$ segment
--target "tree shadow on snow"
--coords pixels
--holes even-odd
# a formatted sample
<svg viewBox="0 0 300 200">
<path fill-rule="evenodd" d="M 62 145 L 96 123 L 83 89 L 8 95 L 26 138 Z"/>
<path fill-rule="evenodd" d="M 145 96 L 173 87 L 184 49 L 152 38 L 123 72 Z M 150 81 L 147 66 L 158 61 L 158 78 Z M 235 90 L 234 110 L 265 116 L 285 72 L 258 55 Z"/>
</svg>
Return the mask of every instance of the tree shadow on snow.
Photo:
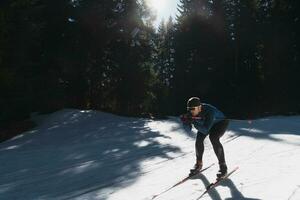
<svg viewBox="0 0 300 200">
<path fill-rule="evenodd" d="M 89 192 L 89 199 L 107 199 L 112 191 L 133 184 L 140 175 L 149 172 L 151 166 L 141 166 L 141 162 L 153 158 L 160 158 L 169 159 L 168 152 L 180 152 L 180 148 L 169 145 L 163 145 L 159 143 L 158 138 L 170 139 L 158 132 L 151 130 L 147 125 L 148 119 L 127 118 L 93 111 L 82 111 L 69 109 L 56 112 L 41 121 L 39 126 L 25 134 L 0 144 L 0 200 L 20 199 L 24 200 L 29 199 L 73 199 Z M 106 190 L 110 188 L 110 192 L 100 192 Z"/>
<path fill-rule="evenodd" d="M 270 140 L 277 142 L 283 142 L 299 146 L 300 144 L 300 140 L 296 141 L 292 143 L 281 139 L 275 136 L 279 134 L 289 135 L 293 136 L 294 135 L 300 135 L 300 116 L 288 116 L 290 117 L 283 116 L 279 117 L 273 117 L 265 118 L 254 120 L 250 123 L 247 121 L 231 121 L 228 130 L 233 131 L 236 136 L 243 136 L 255 138 L 255 139 Z"/>
</svg>

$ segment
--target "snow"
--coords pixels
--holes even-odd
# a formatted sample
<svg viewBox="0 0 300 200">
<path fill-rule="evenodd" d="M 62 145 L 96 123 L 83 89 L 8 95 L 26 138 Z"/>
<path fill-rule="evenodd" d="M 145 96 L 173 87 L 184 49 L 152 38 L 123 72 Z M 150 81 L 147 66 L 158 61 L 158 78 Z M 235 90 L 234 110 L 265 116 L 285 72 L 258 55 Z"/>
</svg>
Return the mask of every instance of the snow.
<svg viewBox="0 0 300 200">
<path fill-rule="evenodd" d="M 180 123 L 178 117 L 170 117 L 165 120 L 155 120 L 136 118 L 122 117 L 107 113 L 89 110 L 66 109 L 47 115 L 38 115 L 33 117 L 38 126 L 10 140 L 0 144 L 0 200 L 23 199 L 37 199 L 42 200 L 46 199 L 107 200 L 150 200 L 153 196 L 162 192 L 186 176 L 195 161 L 194 143 L 196 129 L 191 133 L 186 133 Z M 217 200 L 226 199 L 261 200 L 300 200 L 300 194 L 300 116 L 274 116 L 253 120 L 251 124 L 246 121 L 231 121 L 227 131 L 221 140 L 224 146 L 226 158 L 229 170 L 239 165 L 238 170 L 232 176 L 203 197 L 204 200 L 212 199 Z M 215 179 L 215 175 L 218 170 L 217 160 L 207 137 L 205 141 L 204 165 L 216 164 L 202 174 L 188 181 L 157 197 L 156 200 L 196 200 L 203 193 L 206 186 Z"/>
</svg>

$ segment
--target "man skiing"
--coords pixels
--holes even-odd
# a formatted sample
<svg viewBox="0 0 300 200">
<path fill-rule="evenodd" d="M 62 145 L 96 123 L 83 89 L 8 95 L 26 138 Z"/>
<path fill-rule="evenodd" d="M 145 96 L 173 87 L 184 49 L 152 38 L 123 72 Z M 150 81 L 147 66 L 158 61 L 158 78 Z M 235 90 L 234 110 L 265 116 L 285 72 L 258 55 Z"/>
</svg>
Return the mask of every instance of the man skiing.
<svg viewBox="0 0 300 200">
<path fill-rule="evenodd" d="M 220 137 L 222 137 L 228 127 L 229 121 L 222 112 L 215 107 L 209 104 L 202 103 L 198 97 L 191 97 L 187 102 L 187 113 L 182 115 L 181 116 L 181 120 L 185 128 L 190 132 L 193 124 L 197 130 L 197 134 L 195 146 L 196 152 L 196 163 L 190 173 L 192 175 L 198 173 L 202 168 L 203 164 L 202 160 L 204 149 L 204 140 L 208 134 L 213 147 L 214 151 L 217 157 L 219 164 L 219 171 L 216 177 L 221 178 L 227 175 L 227 166 L 225 160 L 224 150 L 222 145 L 220 142 Z"/>
</svg>

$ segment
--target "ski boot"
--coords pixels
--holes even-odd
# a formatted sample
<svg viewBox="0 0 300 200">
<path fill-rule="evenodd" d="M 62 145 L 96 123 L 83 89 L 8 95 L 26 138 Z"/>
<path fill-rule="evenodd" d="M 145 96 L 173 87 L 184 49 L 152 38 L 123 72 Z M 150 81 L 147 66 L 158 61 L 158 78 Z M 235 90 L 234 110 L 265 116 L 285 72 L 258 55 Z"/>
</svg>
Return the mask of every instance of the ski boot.
<svg viewBox="0 0 300 200">
<path fill-rule="evenodd" d="M 196 174 L 201 170 L 203 165 L 202 161 L 199 161 L 197 160 L 195 165 L 194 165 L 193 169 L 190 170 L 190 172 L 189 176 L 192 176 Z"/>
<path fill-rule="evenodd" d="M 227 174 L 227 167 L 226 163 L 223 163 L 219 165 L 220 168 L 217 174 L 217 180 L 224 178 Z"/>
</svg>

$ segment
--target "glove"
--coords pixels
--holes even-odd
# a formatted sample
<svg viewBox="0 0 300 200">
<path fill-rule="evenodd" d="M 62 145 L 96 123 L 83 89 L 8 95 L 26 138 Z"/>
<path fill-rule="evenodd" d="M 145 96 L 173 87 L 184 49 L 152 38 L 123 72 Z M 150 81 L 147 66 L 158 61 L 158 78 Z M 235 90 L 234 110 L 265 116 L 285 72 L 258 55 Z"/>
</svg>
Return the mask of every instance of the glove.
<svg viewBox="0 0 300 200">
<path fill-rule="evenodd" d="M 190 115 L 186 114 L 182 114 L 181 116 L 180 114 L 180 118 L 182 122 L 182 123 L 186 124 L 187 123 L 191 123 L 192 119 Z"/>
</svg>

